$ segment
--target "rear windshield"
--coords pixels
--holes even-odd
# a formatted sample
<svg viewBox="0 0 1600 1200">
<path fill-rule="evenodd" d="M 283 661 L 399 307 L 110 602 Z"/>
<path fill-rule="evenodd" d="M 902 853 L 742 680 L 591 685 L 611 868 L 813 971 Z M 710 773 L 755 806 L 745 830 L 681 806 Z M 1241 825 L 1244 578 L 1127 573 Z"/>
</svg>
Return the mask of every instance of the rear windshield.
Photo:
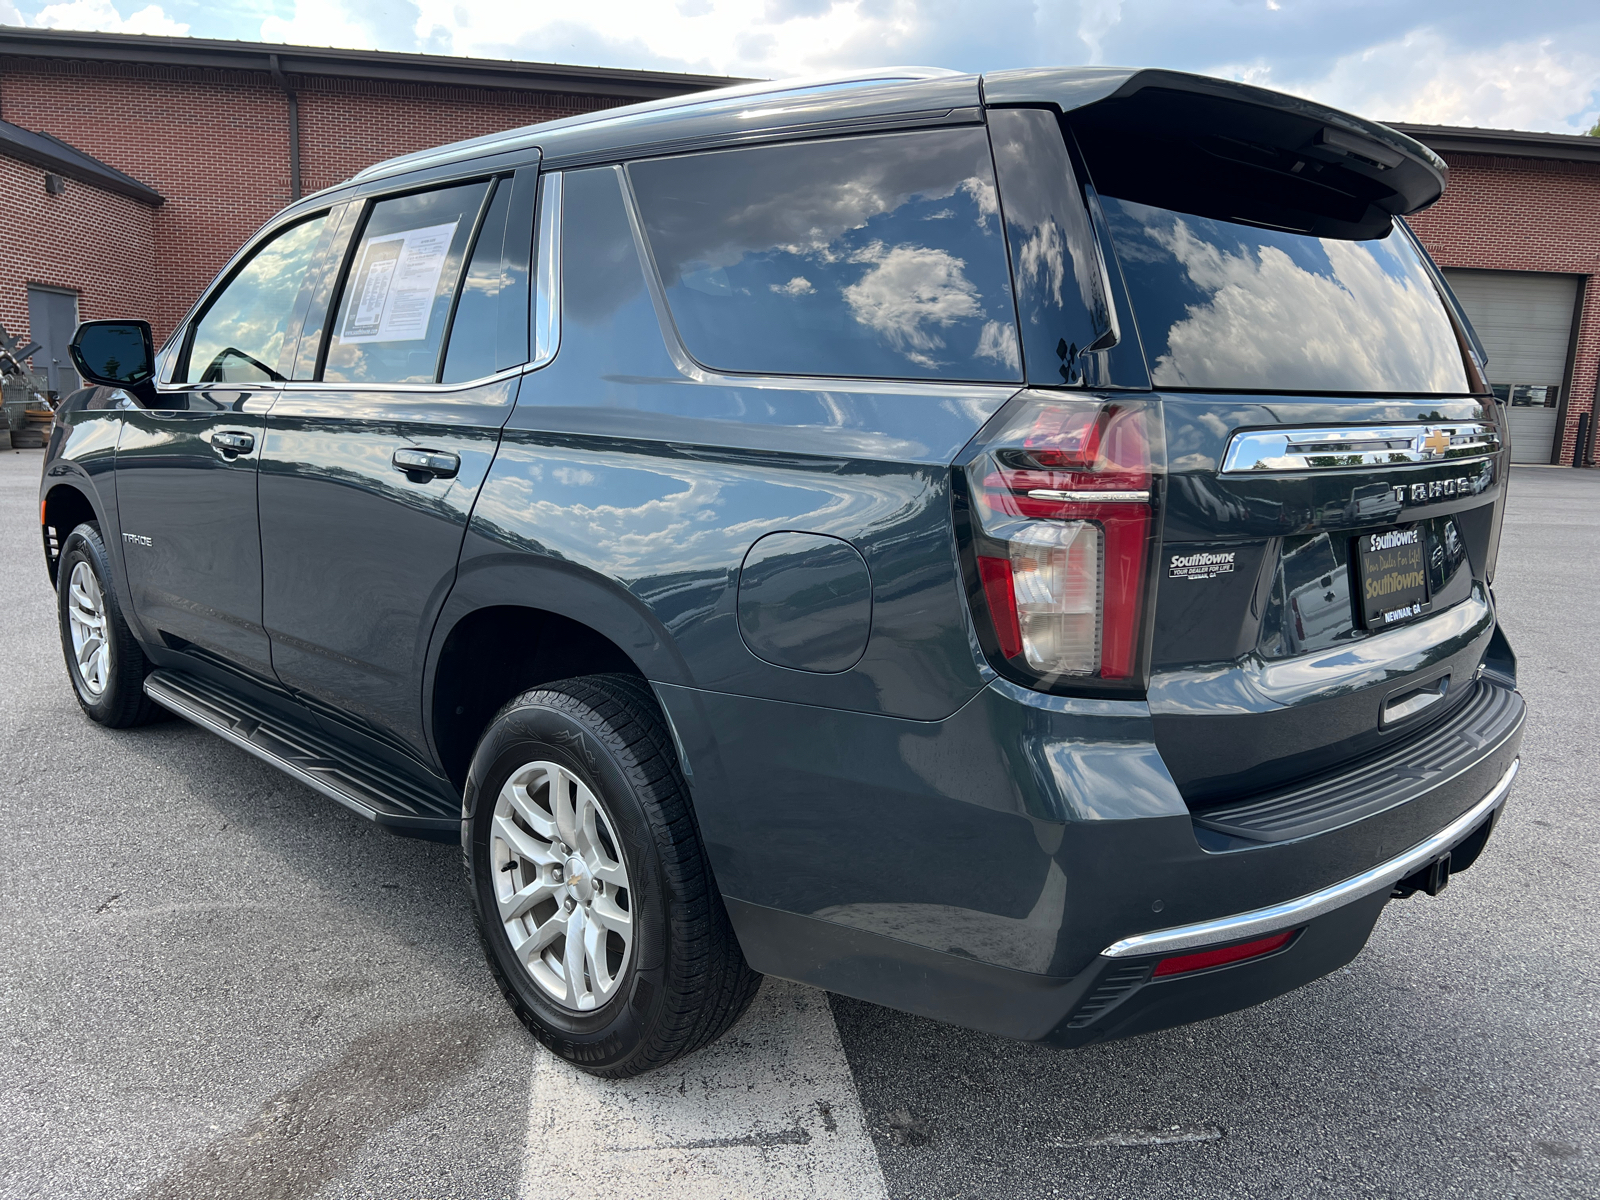
<svg viewBox="0 0 1600 1200">
<path fill-rule="evenodd" d="M 1253 390 L 1408 393 L 1463 393 L 1469 390 L 1461 350 L 1439 294 L 1415 246 L 1398 223 L 1385 238 L 1345 240 L 1267 229 L 1105 197 L 1101 198 L 1155 386 Z"/>
</svg>

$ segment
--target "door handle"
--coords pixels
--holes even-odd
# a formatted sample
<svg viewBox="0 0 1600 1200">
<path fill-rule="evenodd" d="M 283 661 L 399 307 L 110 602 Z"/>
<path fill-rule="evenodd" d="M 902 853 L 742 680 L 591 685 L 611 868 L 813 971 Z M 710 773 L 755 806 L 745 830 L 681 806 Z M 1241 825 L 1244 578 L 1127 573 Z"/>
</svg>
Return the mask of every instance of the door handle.
<svg viewBox="0 0 1600 1200">
<path fill-rule="evenodd" d="M 1380 728 L 1386 727 L 1424 710 L 1446 697 L 1451 679 L 1448 674 L 1419 688 L 1392 697 L 1384 704 L 1380 717 Z"/>
<path fill-rule="evenodd" d="M 459 456 L 450 452 L 412 448 L 401 448 L 393 452 L 392 461 L 395 468 L 409 474 L 424 474 L 439 478 L 452 478 L 458 473 L 460 466 Z"/>
<path fill-rule="evenodd" d="M 250 452 L 254 445 L 254 436 L 249 433 L 234 431 L 218 431 L 212 435 L 212 444 L 228 456 Z"/>
</svg>

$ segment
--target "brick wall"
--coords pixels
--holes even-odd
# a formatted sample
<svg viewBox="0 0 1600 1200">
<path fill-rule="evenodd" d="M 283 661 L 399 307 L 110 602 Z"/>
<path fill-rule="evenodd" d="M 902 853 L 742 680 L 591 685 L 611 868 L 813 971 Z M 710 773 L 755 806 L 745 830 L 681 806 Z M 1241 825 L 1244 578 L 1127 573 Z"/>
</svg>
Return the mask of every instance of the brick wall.
<svg viewBox="0 0 1600 1200">
<path fill-rule="evenodd" d="M 149 205 L 69 179 L 62 195 L 46 194 L 43 169 L 0 155 L 0 323 L 26 343 L 29 329 L 27 287 L 30 283 L 77 291 L 81 320 L 136 315 L 149 311 L 156 289 L 155 212 Z"/>
<path fill-rule="evenodd" d="M 0 117 L 25 128 L 47 132 L 157 189 L 167 201 L 154 215 L 155 288 L 147 282 L 139 309 L 107 314 L 149 318 L 160 343 L 240 244 L 290 200 L 288 112 L 286 95 L 267 72 L 97 63 L 0 55 Z M 288 77 L 300 98 L 302 186 L 307 193 L 334 184 L 376 161 L 443 143 L 623 103 L 620 99 L 314 77 Z M 0 311 L 16 300 L 8 283 Z"/>
<path fill-rule="evenodd" d="M 1580 412 L 1593 411 L 1600 363 L 1600 164 L 1449 153 L 1444 156 L 1451 167 L 1449 186 L 1440 202 L 1409 221 L 1440 266 L 1452 267 L 1571 273 L 1587 277 L 1573 376 L 1562 440 L 1561 460 L 1571 464 Z"/>
</svg>

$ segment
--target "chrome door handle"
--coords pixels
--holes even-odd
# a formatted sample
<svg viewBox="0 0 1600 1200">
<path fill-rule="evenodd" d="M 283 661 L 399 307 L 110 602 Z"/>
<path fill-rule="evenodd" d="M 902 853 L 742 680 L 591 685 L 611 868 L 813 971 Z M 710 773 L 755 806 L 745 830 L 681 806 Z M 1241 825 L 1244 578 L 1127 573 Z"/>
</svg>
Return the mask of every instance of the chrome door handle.
<svg viewBox="0 0 1600 1200">
<path fill-rule="evenodd" d="M 212 444 L 220 449 L 226 455 L 247 453 L 253 449 L 254 443 L 254 436 L 249 433 L 233 431 L 218 431 L 212 435 Z"/>
<path fill-rule="evenodd" d="M 430 475 L 439 478 L 452 478 L 458 473 L 460 466 L 459 456 L 450 452 L 411 448 L 402 448 L 394 451 L 392 461 L 395 468 L 409 474 L 417 473 Z"/>
</svg>

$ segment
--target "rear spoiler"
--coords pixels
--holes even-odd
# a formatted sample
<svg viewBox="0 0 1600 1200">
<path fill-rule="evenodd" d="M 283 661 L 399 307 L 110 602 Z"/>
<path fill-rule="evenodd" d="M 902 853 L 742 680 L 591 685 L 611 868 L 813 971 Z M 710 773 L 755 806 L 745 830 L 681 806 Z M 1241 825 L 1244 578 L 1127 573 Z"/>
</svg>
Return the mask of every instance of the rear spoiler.
<svg viewBox="0 0 1600 1200">
<path fill-rule="evenodd" d="M 1434 204 L 1446 186 L 1449 168 L 1433 150 L 1394 129 L 1305 99 L 1241 83 L 1168 70 L 1080 67 L 1012 70 L 985 75 L 981 81 L 987 107 L 1050 106 L 1062 113 L 1080 141 L 1098 189 L 1107 195 L 1263 225 L 1344 238 L 1384 236 L 1395 218 Z M 1173 190 L 1198 189 L 1201 197 L 1174 194 Z"/>
</svg>

